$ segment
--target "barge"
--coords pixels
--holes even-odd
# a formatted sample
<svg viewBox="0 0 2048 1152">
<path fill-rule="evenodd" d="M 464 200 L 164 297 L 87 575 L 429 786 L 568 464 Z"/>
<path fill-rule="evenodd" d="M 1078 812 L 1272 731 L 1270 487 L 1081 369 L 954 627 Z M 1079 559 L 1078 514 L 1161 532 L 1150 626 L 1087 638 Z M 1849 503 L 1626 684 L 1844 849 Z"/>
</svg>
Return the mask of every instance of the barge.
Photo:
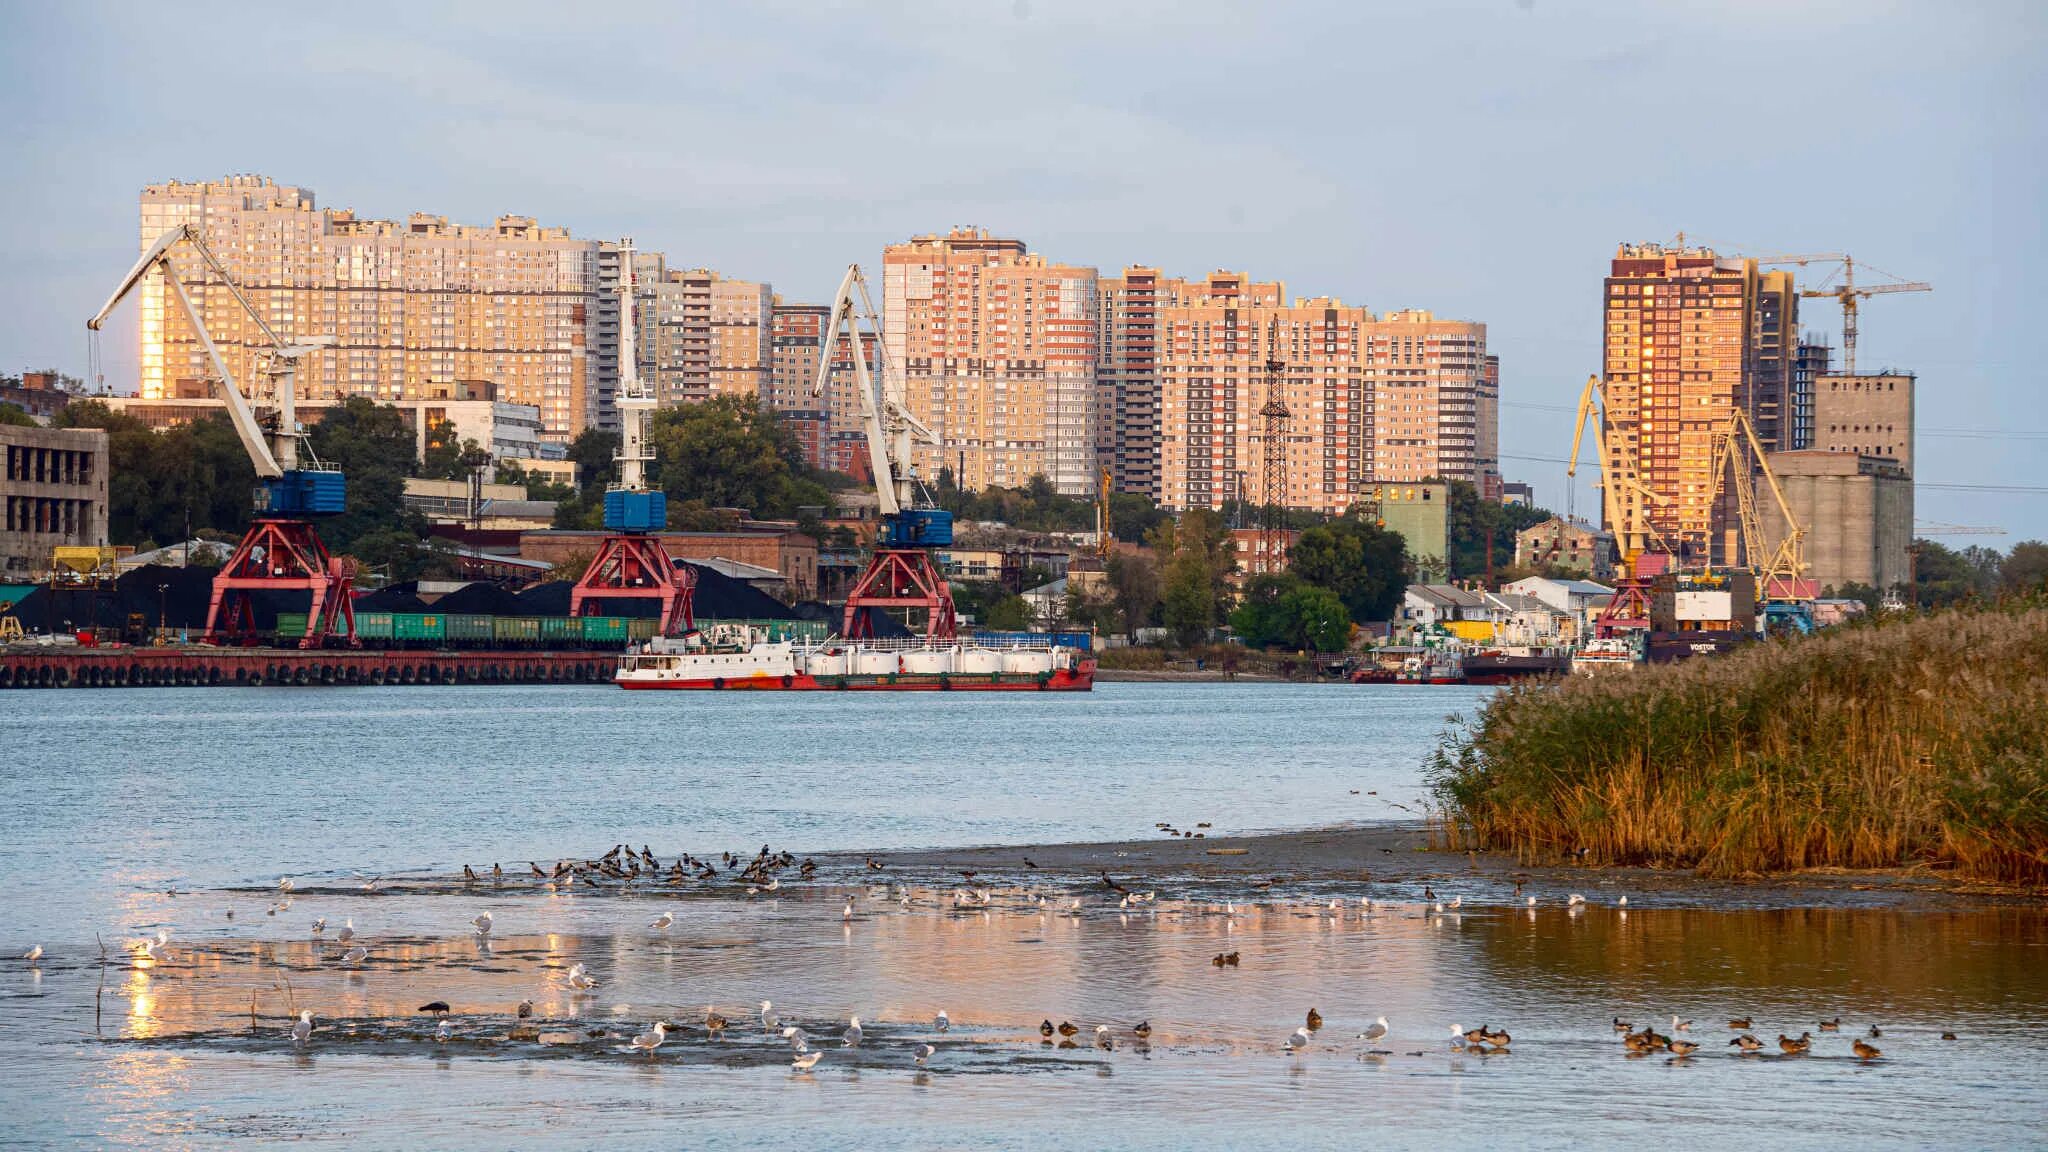
<svg viewBox="0 0 2048 1152">
<path fill-rule="evenodd" d="M 618 657 L 614 683 L 628 690 L 925 691 L 1091 691 L 1097 662 L 1090 652 L 1046 639 L 1006 639 L 1003 643 L 914 639 L 771 640 L 754 630 L 729 626 L 709 629 L 679 638 L 654 638 Z"/>
</svg>

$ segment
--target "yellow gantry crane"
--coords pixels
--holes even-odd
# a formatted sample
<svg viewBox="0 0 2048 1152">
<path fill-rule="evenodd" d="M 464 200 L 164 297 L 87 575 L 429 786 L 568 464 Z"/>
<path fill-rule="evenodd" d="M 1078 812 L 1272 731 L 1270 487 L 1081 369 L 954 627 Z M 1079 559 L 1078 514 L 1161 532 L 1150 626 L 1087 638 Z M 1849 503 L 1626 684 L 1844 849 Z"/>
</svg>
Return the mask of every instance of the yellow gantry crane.
<svg viewBox="0 0 2048 1152">
<path fill-rule="evenodd" d="M 1603 514 L 1606 527 L 1614 533 L 1621 552 L 1621 574 L 1613 600 L 1600 616 L 1597 628 L 1599 636 L 1610 636 L 1619 631 L 1649 627 L 1649 596 L 1647 582 L 1637 570 L 1642 555 L 1652 550 L 1670 551 L 1649 519 L 1650 505 L 1666 501 L 1642 482 L 1639 446 L 1631 439 L 1631 430 L 1611 421 L 1603 382 L 1597 374 L 1589 376 L 1580 398 L 1567 476 L 1574 478 L 1587 422 L 1595 421 Z"/>
<path fill-rule="evenodd" d="M 1097 514 L 1097 552 L 1106 564 L 1113 551 L 1111 503 L 1112 470 L 1104 465 L 1099 471 Z"/>
<path fill-rule="evenodd" d="M 1797 582 L 1808 568 L 1803 559 L 1803 541 L 1805 533 L 1768 464 L 1764 450 L 1746 413 L 1740 407 L 1732 411 L 1726 425 L 1713 434 L 1713 472 L 1708 498 L 1711 507 L 1726 490 L 1736 496 L 1738 527 L 1746 566 L 1758 576 L 1760 596 L 1776 599 L 1804 599 L 1797 594 Z M 1767 538 L 1755 481 L 1762 476 L 1786 529 L 1776 541 Z M 1775 586 L 1792 594 L 1771 596 L 1768 589 Z"/>
</svg>

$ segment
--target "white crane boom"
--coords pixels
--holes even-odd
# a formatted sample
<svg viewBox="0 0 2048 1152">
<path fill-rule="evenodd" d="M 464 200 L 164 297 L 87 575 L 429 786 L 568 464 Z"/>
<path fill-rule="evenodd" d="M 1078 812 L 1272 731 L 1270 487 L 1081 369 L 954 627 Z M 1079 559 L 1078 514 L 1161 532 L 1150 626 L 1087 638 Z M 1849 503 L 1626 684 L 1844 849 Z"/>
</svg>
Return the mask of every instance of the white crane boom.
<svg viewBox="0 0 2048 1152">
<path fill-rule="evenodd" d="M 323 341 L 287 345 L 242 292 L 227 269 L 205 243 L 198 229 L 187 223 L 165 232 L 138 260 L 95 316 L 86 323 L 89 330 L 99 331 L 111 313 L 151 271 L 158 271 L 186 316 L 221 381 L 221 391 L 233 425 L 259 477 L 272 480 L 297 467 L 297 432 L 294 380 L 297 360 L 327 344 Z M 189 244 L 212 270 L 271 345 L 272 365 L 264 370 L 274 378 L 273 390 L 279 409 L 277 430 L 266 432 L 206 328 L 169 256 L 179 243 Z"/>
<path fill-rule="evenodd" d="M 645 490 L 646 466 L 655 458 L 647 443 L 648 420 L 659 400 L 640 383 L 637 371 L 637 332 L 635 314 L 634 243 L 630 237 L 620 240 L 620 288 L 619 391 L 617 403 L 621 418 L 622 444 L 615 458 L 620 467 L 619 488 L 628 491 Z"/>
<path fill-rule="evenodd" d="M 820 361 L 812 397 L 824 396 L 832 369 L 833 349 L 844 325 L 851 348 L 870 460 L 882 516 L 894 516 L 912 503 L 912 489 L 916 476 L 910 453 L 913 438 L 936 446 L 940 438 L 905 409 L 901 390 L 889 375 L 889 358 L 882 340 L 882 327 L 858 264 L 849 266 L 836 295 L 822 337 Z M 860 323 L 864 319 L 874 331 L 877 345 L 881 388 L 870 375 L 861 340 Z M 859 313 L 855 311 L 855 293 L 859 298 Z"/>
</svg>

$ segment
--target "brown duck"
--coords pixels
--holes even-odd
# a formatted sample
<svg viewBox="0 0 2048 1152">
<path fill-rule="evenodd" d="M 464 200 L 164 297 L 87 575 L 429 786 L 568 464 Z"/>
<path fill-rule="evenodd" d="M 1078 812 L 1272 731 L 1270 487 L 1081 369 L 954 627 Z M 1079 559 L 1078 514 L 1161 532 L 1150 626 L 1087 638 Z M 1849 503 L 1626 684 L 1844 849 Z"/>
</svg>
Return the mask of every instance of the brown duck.
<svg viewBox="0 0 2048 1152">
<path fill-rule="evenodd" d="M 1872 1060 L 1882 1056 L 1882 1051 L 1862 1038 L 1853 1041 L 1852 1049 L 1856 1057 L 1863 1060 Z"/>
<path fill-rule="evenodd" d="M 1752 1020 L 1749 1016 L 1740 1018 L 1731 1018 L 1728 1022 L 1728 1028 L 1732 1030 L 1745 1031 L 1752 1027 Z"/>
<path fill-rule="evenodd" d="M 1697 1042 L 1682 1040 L 1673 1040 L 1667 1047 L 1674 1057 L 1683 1058 L 1695 1053 L 1701 1047 Z"/>
<path fill-rule="evenodd" d="M 1789 1055 L 1807 1053 L 1811 1047 L 1811 1032 L 1803 1032 L 1800 1038 L 1789 1038 L 1781 1034 L 1777 1042 L 1782 1052 Z"/>
<path fill-rule="evenodd" d="M 1840 1017 L 1838 1016 L 1831 1020 L 1822 1020 L 1818 1022 L 1818 1029 L 1824 1032 L 1839 1031 L 1841 1023 Z"/>
<path fill-rule="evenodd" d="M 1745 1053 L 1753 1053 L 1761 1050 L 1765 1046 L 1759 1039 L 1752 1035 L 1746 1033 L 1728 1042 L 1730 1046 L 1739 1046 Z"/>
<path fill-rule="evenodd" d="M 1062 1021 L 1057 1027 L 1058 1033 L 1064 1037 L 1071 1037 L 1078 1033 L 1079 1029 L 1069 1021 Z"/>
<path fill-rule="evenodd" d="M 1312 1032 L 1318 1031 L 1323 1025 L 1323 1018 L 1313 1006 L 1308 1012 L 1306 1018 L 1306 1027 Z"/>
</svg>

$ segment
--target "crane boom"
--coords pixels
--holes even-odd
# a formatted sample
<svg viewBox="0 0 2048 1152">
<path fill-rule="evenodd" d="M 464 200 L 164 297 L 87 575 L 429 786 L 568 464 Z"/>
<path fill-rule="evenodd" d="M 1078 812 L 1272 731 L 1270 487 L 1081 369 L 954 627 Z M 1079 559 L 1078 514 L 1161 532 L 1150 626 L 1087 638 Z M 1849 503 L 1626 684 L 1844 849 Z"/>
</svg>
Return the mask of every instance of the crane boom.
<svg viewBox="0 0 2048 1152">
<path fill-rule="evenodd" d="M 862 417 L 881 515 L 894 516 L 910 506 L 915 472 L 909 453 L 913 438 L 935 446 L 941 439 L 906 410 L 899 388 L 893 387 L 886 348 L 880 345 L 882 327 L 858 264 L 849 265 L 834 300 L 822 338 L 820 361 L 812 392 L 813 398 L 824 396 L 832 368 L 832 346 L 840 339 L 842 326 L 851 348 Z M 864 320 L 874 331 L 881 354 L 877 357 L 880 382 L 870 375 L 859 328 Z"/>
<path fill-rule="evenodd" d="M 311 351 L 312 346 L 286 346 L 244 296 L 193 226 L 186 224 L 166 232 L 141 257 L 86 327 L 98 332 L 112 312 L 151 271 L 159 271 L 188 320 L 222 383 L 222 395 L 228 408 L 232 424 L 260 478 L 279 479 L 292 462 L 289 450 L 283 463 L 267 441 L 266 433 L 226 364 L 170 260 L 170 251 L 180 243 L 190 244 L 219 275 L 246 312 L 251 316 L 278 353 Z M 291 417 L 287 388 L 286 419 Z M 296 355 L 283 357 L 290 363 Z"/>
</svg>

